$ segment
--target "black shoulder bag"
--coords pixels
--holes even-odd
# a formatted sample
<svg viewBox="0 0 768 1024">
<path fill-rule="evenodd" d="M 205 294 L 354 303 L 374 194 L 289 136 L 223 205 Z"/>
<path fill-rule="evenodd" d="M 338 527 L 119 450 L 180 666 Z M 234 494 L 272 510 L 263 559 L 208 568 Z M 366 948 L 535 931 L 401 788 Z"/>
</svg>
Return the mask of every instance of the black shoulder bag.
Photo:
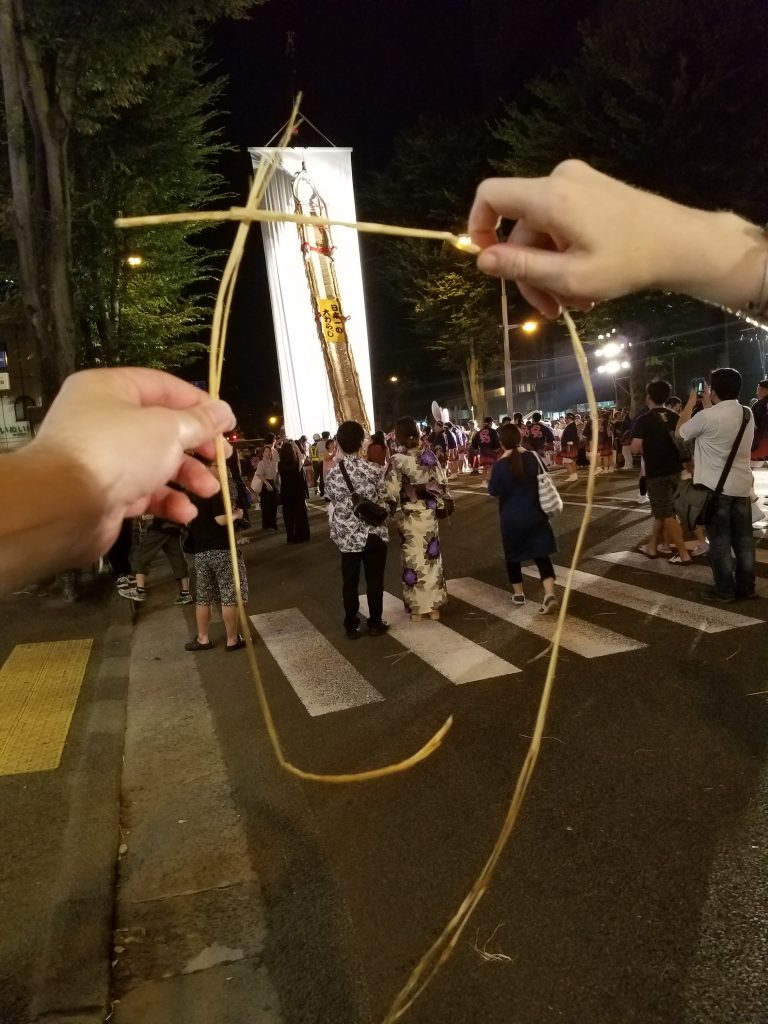
<svg viewBox="0 0 768 1024">
<path fill-rule="evenodd" d="M 347 469 L 343 460 L 338 463 L 339 468 L 351 495 L 353 512 L 356 517 L 370 526 L 382 526 L 388 517 L 389 513 L 387 508 L 357 494 L 352 485 Z"/>
<path fill-rule="evenodd" d="M 684 528 L 691 531 L 698 526 L 706 525 L 715 514 L 718 497 L 721 493 L 731 468 L 751 414 L 749 409 L 743 407 L 743 420 L 716 487 L 714 490 L 702 484 L 694 484 L 692 480 L 686 479 L 679 482 L 677 492 L 674 499 L 674 509 Z"/>
</svg>

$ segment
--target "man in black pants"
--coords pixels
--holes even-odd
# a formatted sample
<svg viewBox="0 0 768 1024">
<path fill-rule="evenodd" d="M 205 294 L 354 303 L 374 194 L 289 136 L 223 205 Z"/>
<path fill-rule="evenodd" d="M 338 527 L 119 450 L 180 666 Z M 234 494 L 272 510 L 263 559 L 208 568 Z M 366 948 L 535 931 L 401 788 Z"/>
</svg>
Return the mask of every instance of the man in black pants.
<svg viewBox="0 0 768 1024">
<path fill-rule="evenodd" d="M 348 638 L 353 639 L 360 637 L 358 588 L 361 564 L 365 572 L 368 607 L 368 634 L 373 637 L 386 633 L 390 626 L 382 619 L 384 578 L 389 533 L 386 522 L 379 526 L 371 525 L 354 515 L 352 493 L 381 505 L 387 504 L 383 468 L 360 457 L 360 451 L 365 435 L 362 426 L 354 421 L 346 421 L 338 428 L 337 441 L 343 453 L 343 464 L 347 472 L 352 492 L 337 464 L 328 474 L 325 484 L 326 495 L 333 507 L 330 530 L 331 538 L 340 549 L 343 586 L 343 599 L 345 612 L 344 625 Z"/>
</svg>

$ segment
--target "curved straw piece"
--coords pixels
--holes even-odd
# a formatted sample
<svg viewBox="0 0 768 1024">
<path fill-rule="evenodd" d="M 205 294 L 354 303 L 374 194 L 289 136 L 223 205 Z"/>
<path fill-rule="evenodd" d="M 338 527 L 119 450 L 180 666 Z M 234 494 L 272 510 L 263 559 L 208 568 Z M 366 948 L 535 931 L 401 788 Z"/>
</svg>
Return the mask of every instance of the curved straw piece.
<svg viewBox="0 0 768 1024">
<path fill-rule="evenodd" d="M 264 688 L 253 644 L 250 625 L 242 598 L 237 546 L 235 535 L 232 504 L 227 483 L 226 457 L 223 437 L 217 437 L 216 458 L 225 510 L 228 538 L 240 627 L 245 640 L 250 670 L 270 741 L 279 764 L 289 773 L 306 780 L 330 783 L 345 783 L 369 781 L 407 770 L 425 759 L 438 748 L 452 724 L 452 717 L 448 718 L 434 735 L 415 753 L 402 761 L 357 773 L 327 774 L 308 772 L 295 766 L 286 760 L 276 729 Z M 274 160 L 265 160 L 260 165 L 255 176 L 244 211 L 248 216 L 242 218 L 222 278 L 213 315 L 209 360 L 209 390 L 212 397 L 219 398 L 228 324 L 237 277 L 253 213 L 257 212 L 271 177 L 278 167 Z M 280 142 L 280 148 L 285 148 L 289 142 L 298 113 L 299 95 Z"/>
<path fill-rule="evenodd" d="M 196 221 L 220 222 L 234 220 L 246 225 L 253 222 L 291 222 L 299 224 L 350 228 L 359 232 L 445 241 L 464 252 L 475 254 L 480 253 L 480 247 L 471 242 L 468 237 L 447 231 L 417 228 L 371 222 L 347 221 L 264 209 L 252 207 L 250 199 L 246 207 L 233 207 L 225 211 L 198 211 L 119 218 L 115 222 L 116 226 L 122 228 L 142 227 L 163 224 Z"/>
<path fill-rule="evenodd" d="M 566 619 L 574 572 L 580 559 L 592 509 L 597 459 L 597 429 L 592 431 L 590 449 L 591 461 L 586 494 L 586 503 L 564 590 L 533 734 L 501 830 L 482 871 L 458 909 L 435 941 L 419 962 L 405 985 L 396 997 L 382 1024 L 395 1024 L 415 1002 L 431 981 L 439 969 L 450 957 L 467 923 L 491 883 L 495 870 L 518 820 L 525 796 L 537 762 L 546 723 L 557 666 L 562 633 Z M 584 350 L 571 317 L 565 310 L 563 315 L 568 328 L 593 420 L 597 422 L 597 407 Z"/>
</svg>

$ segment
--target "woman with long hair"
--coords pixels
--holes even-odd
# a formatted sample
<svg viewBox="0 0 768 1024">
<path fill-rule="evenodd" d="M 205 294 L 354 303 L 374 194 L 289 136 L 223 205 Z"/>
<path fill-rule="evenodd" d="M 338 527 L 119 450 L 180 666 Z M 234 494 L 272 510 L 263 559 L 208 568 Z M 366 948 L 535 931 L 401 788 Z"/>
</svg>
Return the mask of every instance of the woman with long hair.
<svg viewBox="0 0 768 1024">
<path fill-rule="evenodd" d="M 308 495 L 307 483 L 303 471 L 303 458 L 292 441 L 285 441 L 279 451 L 279 461 L 280 493 L 282 501 L 283 518 L 287 536 L 287 543 L 300 543 L 309 541 L 310 533 L 306 502 Z"/>
<path fill-rule="evenodd" d="M 522 562 L 534 561 L 539 571 L 544 590 L 544 598 L 538 611 L 542 614 L 549 614 L 559 606 L 554 591 L 555 574 L 550 556 L 557 550 L 556 541 L 548 518 L 539 505 L 537 477 L 544 470 L 535 454 L 523 448 L 520 430 L 515 424 L 505 424 L 498 430 L 504 453 L 493 467 L 487 493 L 498 498 L 502 542 L 509 579 L 513 590 L 512 605 L 523 606 L 526 600 L 523 592 Z"/>
<path fill-rule="evenodd" d="M 422 445 L 418 425 L 412 417 L 403 417 L 394 424 L 398 450 L 392 457 L 387 475 L 387 494 L 397 505 L 395 516 L 401 542 L 403 601 L 414 622 L 425 618 L 439 619 L 441 607 L 446 604 L 448 598 L 441 558 L 437 512 L 445 508 L 447 492 L 445 474 L 435 453 Z"/>
</svg>

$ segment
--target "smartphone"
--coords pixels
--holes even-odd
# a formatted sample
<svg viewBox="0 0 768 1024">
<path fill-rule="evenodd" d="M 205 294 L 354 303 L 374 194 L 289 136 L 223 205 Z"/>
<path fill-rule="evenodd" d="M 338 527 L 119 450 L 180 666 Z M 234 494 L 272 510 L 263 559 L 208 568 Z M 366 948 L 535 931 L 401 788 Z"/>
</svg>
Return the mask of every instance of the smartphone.
<svg viewBox="0 0 768 1024">
<path fill-rule="evenodd" d="M 696 389 L 697 396 L 699 397 L 703 396 L 704 391 L 705 387 L 705 380 L 701 380 L 697 382 Z"/>
</svg>

